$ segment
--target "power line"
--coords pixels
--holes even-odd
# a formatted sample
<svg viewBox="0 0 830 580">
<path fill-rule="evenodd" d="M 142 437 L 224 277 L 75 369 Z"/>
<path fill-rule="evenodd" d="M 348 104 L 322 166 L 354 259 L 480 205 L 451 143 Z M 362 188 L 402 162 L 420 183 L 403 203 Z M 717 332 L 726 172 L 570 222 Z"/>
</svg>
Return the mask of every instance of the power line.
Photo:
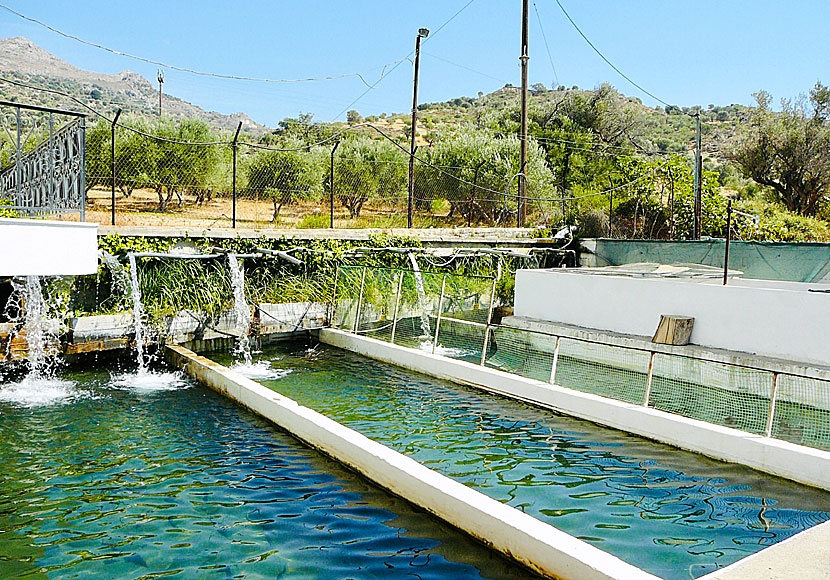
<svg viewBox="0 0 830 580">
<path fill-rule="evenodd" d="M 471 72 L 490 79 L 498 81 L 498 82 L 508 84 L 508 81 L 469 67 L 449 60 L 431 53 L 424 52 L 424 54 L 432 58 Z"/>
<path fill-rule="evenodd" d="M 571 24 L 580 35 L 588 44 L 609 66 L 630 83 L 647 95 L 666 106 L 671 106 L 670 104 L 648 91 L 625 74 L 608 59 L 604 55 L 588 38 L 577 25 L 565 9 L 559 0 L 555 0 L 559 7 Z"/>
<path fill-rule="evenodd" d="M 276 79 L 261 77 L 250 77 L 217 73 L 197 70 L 174 65 L 124 52 L 96 43 L 92 42 L 62 31 L 41 21 L 23 14 L 0 2 L 0 7 L 25 20 L 45 28 L 59 35 L 91 47 L 99 49 L 113 54 L 169 69 L 196 75 L 225 79 L 271 83 L 295 83 L 334 80 L 352 77 L 357 77 L 368 87 L 372 86 L 360 73 L 354 72 L 328 76 L 291 79 Z M 379 83 L 383 78 L 387 67 L 400 61 L 385 64 L 381 76 L 375 84 Z"/>
<path fill-rule="evenodd" d="M 547 52 L 554 77 L 554 80 L 557 86 L 560 84 L 556 70 L 546 36 L 540 15 L 535 0 L 533 2 L 534 8 L 540 28 L 546 50 Z"/>
<path fill-rule="evenodd" d="M 414 50 L 408 53 L 406 57 L 395 62 L 394 66 L 386 73 L 381 75 L 377 82 L 371 85 L 355 99 L 331 120 L 334 121 L 349 110 L 361 100 L 367 94 L 378 86 L 386 76 L 392 73 L 403 62 L 410 59 L 414 52 Z M 425 44 L 435 37 L 443 29 L 472 4 L 476 0 L 469 0 L 467 3 L 434 31 L 422 42 Z"/>
</svg>

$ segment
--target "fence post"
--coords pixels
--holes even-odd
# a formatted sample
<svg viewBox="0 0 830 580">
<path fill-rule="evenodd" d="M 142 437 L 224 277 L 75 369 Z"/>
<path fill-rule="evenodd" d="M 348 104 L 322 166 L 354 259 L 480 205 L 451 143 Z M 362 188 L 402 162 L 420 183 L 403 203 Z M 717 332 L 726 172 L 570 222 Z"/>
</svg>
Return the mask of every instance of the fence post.
<svg viewBox="0 0 830 580">
<path fill-rule="evenodd" d="M 353 333 L 357 334 L 357 329 L 361 312 L 364 287 L 366 273 L 366 269 L 365 265 L 362 269 L 361 280 L 357 310 L 353 327 Z"/>
<path fill-rule="evenodd" d="M 551 370 L 549 384 L 555 384 L 555 379 L 558 362 L 560 347 L 560 343 L 561 337 L 557 336 L 555 343 L 555 347 Z"/>
<path fill-rule="evenodd" d="M 644 395 L 643 407 L 648 407 L 650 398 L 650 394 L 652 386 L 653 374 L 653 365 L 655 354 L 654 350 L 650 354 L 648 371 L 646 387 Z"/>
<path fill-rule="evenodd" d="M 771 437 L 776 406 L 776 401 L 778 381 L 778 373 L 773 373 L 773 381 L 767 420 L 765 432 L 767 437 Z"/>
<path fill-rule="evenodd" d="M 232 162 L 233 166 L 232 181 L 232 227 L 236 229 L 237 199 L 237 161 L 238 139 L 242 124 L 241 120 L 238 124 L 232 143 Z"/>
<path fill-rule="evenodd" d="M 445 293 L 446 274 L 442 278 L 441 294 L 440 294 L 438 310 L 435 331 L 432 348 L 432 354 L 435 354 L 436 347 L 438 342 L 439 332 L 442 315 L 443 302 Z"/>
<path fill-rule="evenodd" d="M 488 308 L 488 312 L 485 329 L 480 366 L 484 366 L 486 361 L 486 355 L 490 332 L 491 332 L 492 316 L 495 298 L 495 289 L 497 281 L 497 277 L 494 277 L 492 281 L 490 298 Z"/>
<path fill-rule="evenodd" d="M 111 225 L 116 225 L 116 220 L 115 216 L 116 212 L 115 208 L 116 198 L 115 190 L 116 174 L 115 145 L 117 123 L 122 111 L 119 107 L 111 124 L 111 203 Z"/>
<path fill-rule="evenodd" d="M 398 277 L 397 291 L 396 294 L 394 310 L 392 330 L 390 342 L 393 344 L 395 343 L 395 339 L 397 322 L 399 310 L 399 306 L 402 287 L 402 283 L 404 274 L 403 271 L 400 271 Z"/>
<path fill-rule="evenodd" d="M 335 321 L 337 302 L 336 303 L 337 292 L 337 288 L 339 277 L 340 265 L 336 263 L 335 268 L 335 276 L 333 290 L 332 294 L 331 309 L 329 317 L 329 326 L 333 326 Z"/>
<path fill-rule="evenodd" d="M 330 175 L 330 228 L 334 230 L 334 209 L 335 187 L 335 153 L 341 141 L 336 140 L 331 152 Z"/>
<path fill-rule="evenodd" d="M 86 169 L 86 117 L 81 117 L 80 125 L 81 129 L 80 164 L 81 168 L 79 186 L 79 191 L 81 199 L 80 206 L 80 221 L 85 222 L 85 209 L 87 200 L 86 195 L 86 179 L 85 175 Z"/>
</svg>

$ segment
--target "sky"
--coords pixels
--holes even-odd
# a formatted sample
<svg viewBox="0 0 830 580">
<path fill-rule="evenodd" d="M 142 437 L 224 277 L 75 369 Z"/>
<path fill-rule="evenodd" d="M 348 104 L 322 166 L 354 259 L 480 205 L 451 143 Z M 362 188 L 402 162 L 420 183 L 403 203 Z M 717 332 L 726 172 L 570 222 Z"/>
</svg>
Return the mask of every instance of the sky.
<svg viewBox="0 0 830 580">
<path fill-rule="evenodd" d="M 283 118 L 311 112 L 315 121 L 344 120 L 346 111 L 353 108 L 365 116 L 410 111 L 412 95 L 413 55 L 416 31 L 423 26 L 433 31 L 422 44 L 419 102 L 433 102 L 494 91 L 508 83 L 520 86 L 521 0 L 367 0 L 347 2 L 316 0 L 224 1 L 136 0 L 0 0 L 0 4 L 82 39 L 173 66 L 226 75 L 280 79 L 314 78 L 360 73 L 367 84 L 357 76 L 297 83 L 271 83 L 206 77 L 165 68 L 164 91 L 207 109 L 229 114 L 243 110 L 258 122 L 274 127 Z M 764 89 L 777 100 L 805 94 L 818 80 L 830 84 L 830 0 L 700 0 L 694 3 L 671 0 L 558 0 L 588 39 L 621 71 L 651 95 L 632 85 L 599 57 L 568 20 L 555 0 L 530 0 L 530 83 L 594 88 L 605 82 L 653 107 L 667 103 L 683 106 L 753 104 L 752 93 Z M 81 69 L 104 73 L 132 70 L 155 82 L 159 67 L 77 43 L 0 8 L 0 37 L 23 36 Z"/>
</svg>

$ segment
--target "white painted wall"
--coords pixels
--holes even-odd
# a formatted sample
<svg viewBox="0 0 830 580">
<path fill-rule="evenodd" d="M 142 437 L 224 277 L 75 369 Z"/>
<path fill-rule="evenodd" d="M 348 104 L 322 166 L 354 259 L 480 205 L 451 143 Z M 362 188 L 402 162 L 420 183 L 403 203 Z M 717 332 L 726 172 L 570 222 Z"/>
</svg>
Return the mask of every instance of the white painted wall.
<svg viewBox="0 0 830 580">
<path fill-rule="evenodd" d="M 59 221 L 1 218 L 0 223 L 0 276 L 20 276 L 83 275 L 96 273 L 98 269 L 97 224 Z"/>
<path fill-rule="evenodd" d="M 614 276 L 588 275 L 558 270 L 519 270 L 516 276 L 515 315 L 621 333 L 653 336 L 662 313 L 695 317 L 692 340 L 694 344 L 830 366 L 830 294 L 807 292 L 808 288 L 822 288 L 822 285 L 802 283 L 765 283 L 761 281 L 730 281 L 730 285 L 724 286 L 716 281 L 699 282 Z"/>
</svg>

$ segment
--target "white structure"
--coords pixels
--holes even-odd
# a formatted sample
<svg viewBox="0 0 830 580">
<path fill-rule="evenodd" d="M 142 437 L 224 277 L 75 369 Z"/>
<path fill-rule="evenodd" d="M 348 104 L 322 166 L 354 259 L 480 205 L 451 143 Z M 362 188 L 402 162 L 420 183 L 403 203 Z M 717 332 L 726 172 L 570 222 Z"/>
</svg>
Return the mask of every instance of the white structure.
<svg viewBox="0 0 830 580">
<path fill-rule="evenodd" d="M 96 273 L 98 268 L 97 224 L 27 219 L 0 219 L 0 276 L 26 276 L 83 275 Z"/>
<path fill-rule="evenodd" d="M 652 337 L 663 314 L 691 316 L 695 318 L 691 340 L 693 344 L 822 365 L 830 366 L 830 294 L 828 285 L 806 283 L 732 279 L 724 286 L 721 279 L 674 279 L 581 274 L 576 270 L 521 270 L 516 273 L 515 312 L 517 316 L 613 332 Z"/>
</svg>

